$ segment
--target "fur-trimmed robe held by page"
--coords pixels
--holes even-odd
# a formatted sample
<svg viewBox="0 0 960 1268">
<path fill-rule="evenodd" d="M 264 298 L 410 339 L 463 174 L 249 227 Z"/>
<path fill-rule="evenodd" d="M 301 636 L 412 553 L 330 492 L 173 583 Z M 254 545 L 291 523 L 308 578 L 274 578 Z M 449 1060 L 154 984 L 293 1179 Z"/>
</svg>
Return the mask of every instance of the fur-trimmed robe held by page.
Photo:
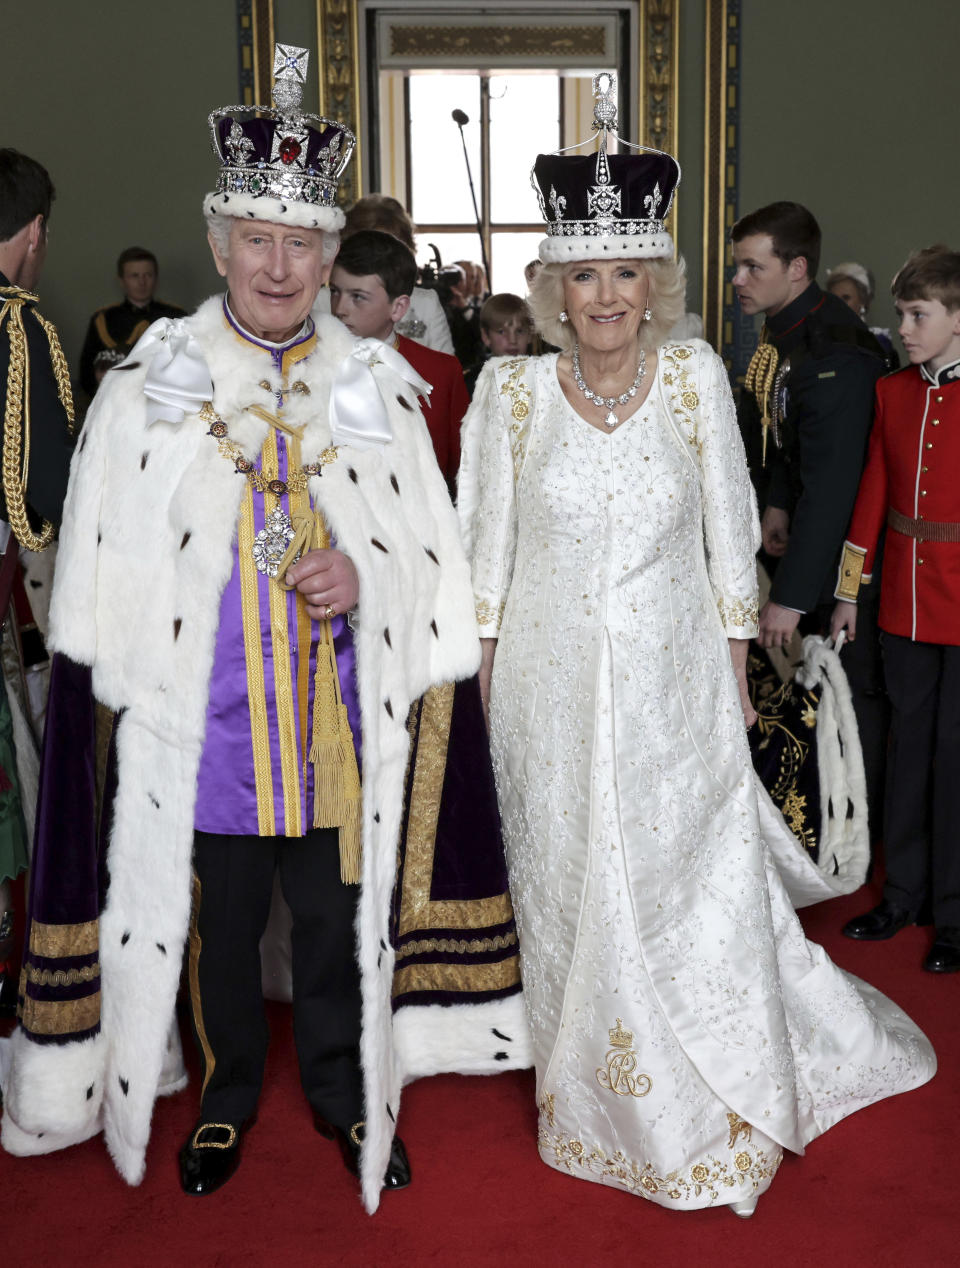
<svg viewBox="0 0 960 1268">
<path fill-rule="evenodd" d="M 221 595 L 232 568 L 232 547 L 245 483 L 195 412 L 178 423 L 145 421 L 143 383 L 156 346 L 111 374 L 81 436 L 64 514 L 49 639 L 65 713 L 52 699 L 34 874 L 26 992 L 38 1023 L 30 1026 L 28 1010 L 13 1038 L 1 1141 L 12 1154 L 45 1153 L 102 1131 L 121 1175 L 132 1184 L 142 1179 L 154 1099 L 185 1084 L 173 1012 L 189 918 L 195 798 Z M 372 369 L 391 423 L 393 440 L 379 448 L 345 448 L 310 481 L 310 496 L 360 576 L 360 595 L 355 635 L 363 749 L 363 862 L 358 937 L 363 999 L 363 1057 L 367 1126 L 361 1173 L 365 1204 L 376 1209 L 404 1079 L 443 1069 L 485 1073 L 531 1063 L 518 986 L 482 1002 L 441 1007 L 416 1002 L 393 1015 L 394 969 L 391 916 L 411 736 L 407 714 L 427 689 L 474 675 L 480 654 L 471 585 L 455 518 L 412 387 L 381 363 Z M 273 408 L 280 382 L 269 355 L 253 353 L 225 326 L 219 297 L 176 326 L 197 341 L 214 384 L 213 405 L 235 443 L 256 461 L 269 427 L 246 407 Z M 317 351 L 295 366 L 299 387 L 285 397 L 284 421 L 304 428 L 302 450 L 306 462 L 330 446 L 329 397 L 334 374 L 355 343 L 337 320 L 319 316 Z M 94 806 L 96 748 L 112 785 L 112 817 L 104 814 L 102 855 Z M 112 734 L 96 724 L 113 714 Z"/>
</svg>

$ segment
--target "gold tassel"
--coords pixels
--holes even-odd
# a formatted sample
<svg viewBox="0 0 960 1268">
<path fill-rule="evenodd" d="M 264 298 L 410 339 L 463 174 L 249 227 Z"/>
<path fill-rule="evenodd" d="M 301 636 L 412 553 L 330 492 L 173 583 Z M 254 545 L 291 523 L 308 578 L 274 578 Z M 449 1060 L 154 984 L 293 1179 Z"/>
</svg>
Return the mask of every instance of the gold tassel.
<svg viewBox="0 0 960 1268">
<path fill-rule="evenodd" d="M 339 828 L 341 881 L 348 884 L 359 884 L 361 876 L 361 783 L 347 708 L 343 703 L 330 620 L 322 620 L 317 648 L 311 742 L 309 758 L 314 768 L 314 827 Z M 295 538 L 278 569 L 278 579 L 288 589 L 284 571 L 307 543 L 304 537 L 304 516 L 298 515 L 294 517 Z M 310 536 L 313 550 L 328 548 L 330 540 L 321 516 L 313 512 Z"/>
<path fill-rule="evenodd" d="M 765 468 L 768 435 L 771 424 L 771 395 L 779 363 L 779 355 L 776 348 L 768 342 L 766 328 L 761 332 L 761 339 L 749 363 L 744 380 L 744 389 L 754 394 L 761 412 L 762 442 L 762 464 Z"/>
</svg>

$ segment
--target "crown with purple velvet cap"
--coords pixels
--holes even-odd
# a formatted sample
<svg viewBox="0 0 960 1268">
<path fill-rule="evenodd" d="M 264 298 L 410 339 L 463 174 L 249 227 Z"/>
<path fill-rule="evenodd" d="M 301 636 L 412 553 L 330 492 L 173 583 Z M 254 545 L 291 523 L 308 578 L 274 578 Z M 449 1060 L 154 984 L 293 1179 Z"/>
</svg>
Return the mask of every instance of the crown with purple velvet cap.
<svg viewBox="0 0 960 1268">
<path fill-rule="evenodd" d="M 307 49 L 279 44 L 275 45 L 273 106 L 228 106 L 212 111 L 208 118 L 213 149 L 222 166 L 216 188 L 204 199 L 204 212 L 318 229 L 334 232 L 342 227 L 345 217 L 336 204 L 338 182 L 356 146 L 354 133 L 341 123 L 318 115 L 303 113 L 300 107 L 309 56 Z"/>
<path fill-rule="evenodd" d="M 623 142 L 637 153 L 607 154 L 608 137 L 617 137 L 616 79 L 606 71 L 593 78 L 596 131 L 589 140 L 599 139 L 598 153 L 578 155 L 563 151 L 538 155 L 530 176 L 547 226 L 547 237 L 540 242 L 539 255 L 543 263 L 568 262 L 601 258 L 673 258 L 674 242 L 664 226 L 680 176 L 680 167 L 675 158 L 664 152 Z"/>
</svg>

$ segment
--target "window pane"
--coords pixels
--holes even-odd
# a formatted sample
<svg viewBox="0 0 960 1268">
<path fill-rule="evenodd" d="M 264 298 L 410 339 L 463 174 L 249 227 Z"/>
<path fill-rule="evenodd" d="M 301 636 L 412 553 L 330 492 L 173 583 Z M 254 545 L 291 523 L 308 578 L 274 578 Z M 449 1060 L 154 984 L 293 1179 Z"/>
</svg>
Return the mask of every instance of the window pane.
<svg viewBox="0 0 960 1268">
<path fill-rule="evenodd" d="M 493 274 L 493 292 L 511 292 L 525 298 L 529 289 L 524 278 L 524 268 L 528 262 L 537 257 L 539 243 L 546 232 L 541 226 L 533 232 L 493 233 L 491 270 Z"/>
<path fill-rule="evenodd" d="M 480 198 L 480 80 L 478 75 L 461 75 L 447 72 L 411 74 L 409 82 L 410 119 L 410 166 L 412 194 L 410 212 L 415 222 L 434 223 L 474 223 L 475 219 L 459 126 L 452 119 L 453 109 L 463 110 L 470 118 L 463 130 L 479 206 Z"/>
<path fill-rule="evenodd" d="M 554 151 L 560 146 L 559 81 L 556 73 L 491 75 L 489 81 L 490 107 L 491 218 L 494 223 L 540 222 L 539 205 L 530 183 L 530 172 L 537 153 Z"/>
</svg>

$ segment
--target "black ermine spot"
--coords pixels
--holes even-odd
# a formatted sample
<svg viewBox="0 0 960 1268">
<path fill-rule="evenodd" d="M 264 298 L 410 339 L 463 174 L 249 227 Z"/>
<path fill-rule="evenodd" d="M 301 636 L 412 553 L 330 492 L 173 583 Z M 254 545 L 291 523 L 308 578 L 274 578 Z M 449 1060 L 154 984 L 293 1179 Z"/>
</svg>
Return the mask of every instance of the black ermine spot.
<svg viewBox="0 0 960 1268">
<path fill-rule="evenodd" d="M 385 951 L 387 949 L 387 945 L 382 937 L 379 941 L 380 948 Z"/>
<path fill-rule="evenodd" d="M 160 809 L 160 802 L 152 793 L 148 793 L 148 797 L 155 809 Z"/>
<path fill-rule="evenodd" d="M 494 1054 L 494 1060 L 501 1061 L 508 1059 L 508 1053 L 501 1051 Z"/>
<path fill-rule="evenodd" d="M 191 537 L 191 533 L 188 529 L 184 534 L 181 541 L 180 548 L 181 552 L 185 548 Z"/>
<path fill-rule="evenodd" d="M 492 1033 L 497 1037 L 507 1042 L 512 1042 L 511 1037 L 507 1036 L 495 1028 L 492 1028 Z"/>
<path fill-rule="evenodd" d="M 39 580 L 35 579 L 30 579 L 29 583 L 32 588 L 36 589 L 41 587 L 43 583 Z"/>
<path fill-rule="evenodd" d="M 129 940 L 131 936 L 130 932 L 126 931 L 121 938 L 121 945 L 125 946 Z"/>
<path fill-rule="evenodd" d="M 435 620 L 432 620 L 430 627 L 435 637 L 439 638 L 438 629 L 437 625 Z"/>
<path fill-rule="evenodd" d="M 141 456 L 141 460 L 140 464 L 141 470 L 144 470 L 147 464 L 148 456 L 148 452 L 144 452 Z"/>
<path fill-rule="evenodd" d="M 384 639 L 388 647 L 392 649 L 392 645 L 389 628 L 386 627 L 383 632 Z"/>
<path fill-rule="evenodd" d="M 88 1100 L 92 1099 L 94 1092 L 94 1085 L 90 1085 L 86 1091 L 86 1099 Z"/>
<path fill-rule="evenodd" d="M 182 624 L 182 618 L 176 617 L 173 623 L 175 642 L 178 638 Z"/>
<path fill-rule="evenodd" d="M 400 405 L 407 410 L 412 412 L 413 408 L 412 406 L 402 395 L 398 394 L 397 396 L 397 400 Z"/>
<path fill-rule="evenodd" d="M 393 713 L 392 704 L 388 698 L 385 702 L 384 706 L 387 712 L 391 719 L 394 717 Z"/>
<path fill-rule="evenodd" d="M 157 942 L 156 946 L 163 955 L 167 955 L 167 950 L 164 944 Z"/>
<path fill-rule="evenodd" d="M 388 548 L 381 542 L 375 538 L 371 538 L 371 542 L 374 547 L 380 550 L 384 553 L 389 553 Z"/>
<path fill-rule="evenodd" d="M 380 815 L 378 810 L 374 815 L 374 821 L 377 823 L 381 822 L 380 821 Z"/>
<path fill-rule="evenodd" d="M 119 1084 L 122 1091 L 125 1096 L 128 1095 L 129 1089 L 129 1080 L 119 1077 Z"/>
<path fill-rule="evenodd" d="M 395 493 L 399 495 L 399 485 L 396 477 L 394 473 L 391 472 L 390 481 Z"/>
<path fill-rule="evenodd" d="M 348 470 L 348 475 L 352 482 L 356 484 L 358 483 L 358 476 L 354 468 L 350 467 Z"/>
<path fill-rule="evenodd" d="M 396 1122 L 395 1116 L 388 1102 L 386 1109 L 391 1121 Z"/>
<path fill-rule="evenodd" d="M 438 558 L 431 548 L 424 547 L 425 551 L 428 556 L 433 562 L 439 566 L 439 562 Z"/>
</svg>

